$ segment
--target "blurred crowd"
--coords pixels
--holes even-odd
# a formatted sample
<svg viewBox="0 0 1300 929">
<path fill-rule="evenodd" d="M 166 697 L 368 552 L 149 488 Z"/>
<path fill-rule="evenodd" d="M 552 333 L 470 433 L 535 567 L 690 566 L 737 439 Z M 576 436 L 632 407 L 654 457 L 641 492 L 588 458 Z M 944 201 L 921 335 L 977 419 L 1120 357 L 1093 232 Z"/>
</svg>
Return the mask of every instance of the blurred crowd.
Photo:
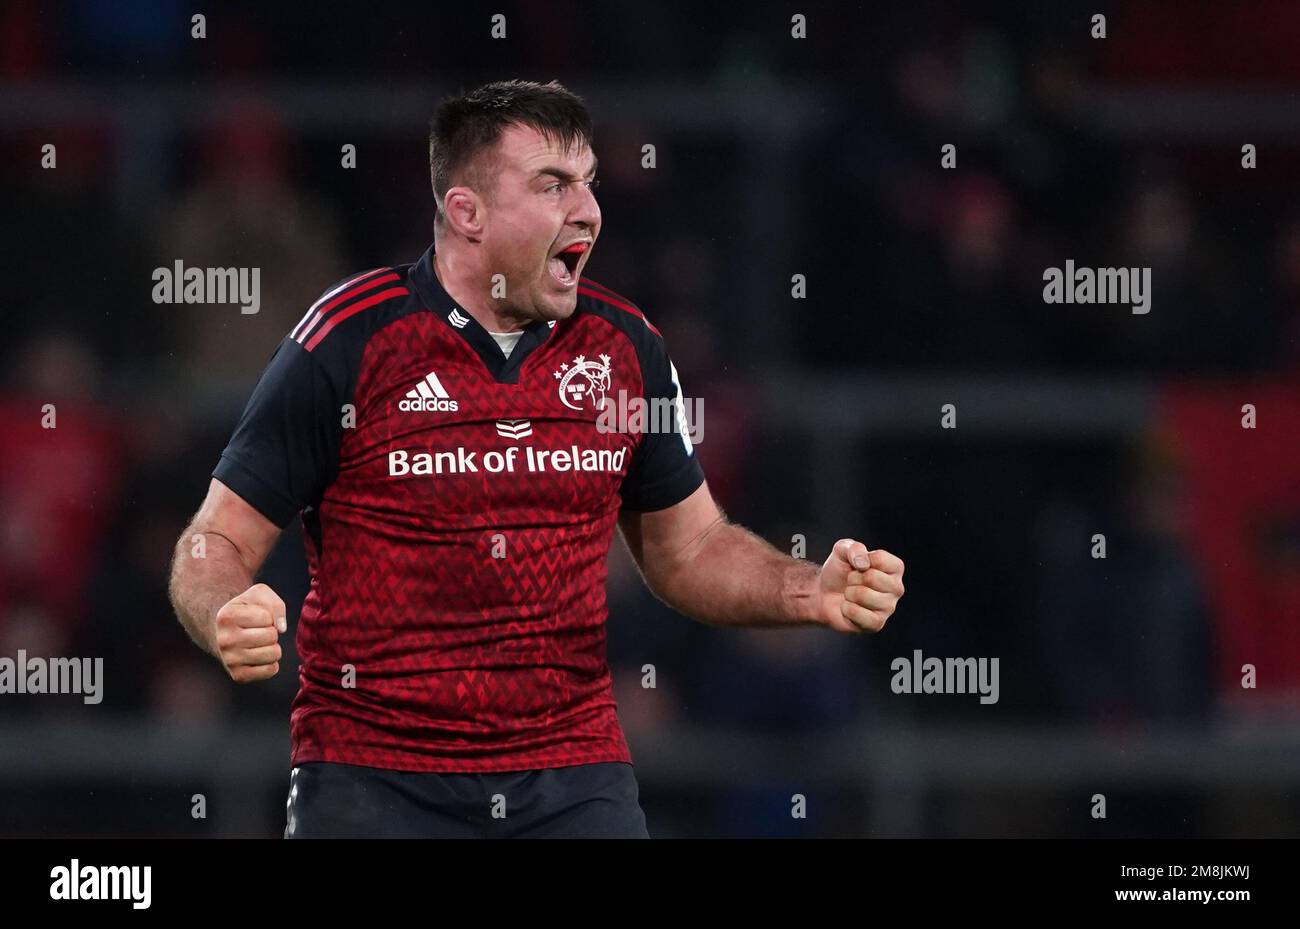
<svg viewBox="0 0 1300 929">
<path fill-rule="evenodd" d="M 117 122 L 2 126 L 8 336 L 0 346 L 0 654 L 104 655 L 108 672 L 102 711 L 201 724 L 239 718 L 284 718 L 297 681 L 292 662 L 267 686 L 236 688 L 188 641 L 165 595 L 176 535 L 202 499 L 209 475 L 256 377 L 281 337 L 328 283 L 364 267 L 415 261 L 432 236 L 422 125 L 399 135 L 356 131 L 367 165 L 359 181 L 336 169 L 339 139 L 298 121 L 271 89 L 279 78 L 430 81 L 430 108 L 452 82 L 472 83 L 506 72 L 565 81 L 578 92 L 601 81 L 695 80 L 701 87 L 809 85 L 826 99 L 828 127 L 798 142 L 794 228 L 770 230 L 813 283 L 814 299 L 783 303 L 800 321 L 776 358 L 735 353 L 747 308 L 735 298 L 737 277 L 768 270 L 751 267 L 736 228 L 739 204 L 768 194 L 716 165 L 733 141 L 696 128 L 654 129 L 679 166 L 649 177 L 612 160 L 602 190 L 603 240 L 588 268 L 592 277 L 633 298 L 664 331 L 687 393 L 705 399 L 705 442 L 698 448 L 724 509 L 786 549 L 792 526 L 820 561 L 836 537 L 861 534 L 909 563 L 908 592 L 888 633 L 872 642 L 807 631 L 727 632 L 695 625 L 657 604 L 618 543 L 610 559 L 610 643 L 621 715 L 636 739 L 666 739 L 680 726 L 784 733 L 836 730 L 877 717 L 1141 726 L 1157 721 L 1200 725 L 1233 697 L 1238 652 L 1223 650 L 1239 624 L 1263 620 L 1224 614 L 1202 528 L 1237 538 L 1283 593 L 1266 610 L 1294 628 L 1300 586 L 1300 509 L 1292 480 L 1275 474 L 1276 489 L 1228 527 L 1205 522 L 1208 457 L 1190 440 L 1214 406 L 1179 393 L 1145 435 L 1050 438 L 987 435 L 963 443 L 934 432 L 862 437 L 867 526 L 811 524 L 804 513 L 818 464 L 757 406 L 755 385 L 773 368 L 880 375 L 1103 376 L 1148 382 L 1159 390 L 1203 384 L 1238 429 L 1234 384 L 1300 382 L 1300 203 L 1285 168 L 1298 164 L 1295 140 L 1276 140 L 1254 173 L 1240 168 L 1240 139 L 1104 134 L 1092 117 L 1096 92 L 1187 87 L 1296 86 L 1295 63 L 1271 48 L 1216 47 L 1231 81 L 1216 84 L 1196 63 L 1198 40 L 1226 27 L 1198 12 L 1174 26 L 1143 3 L 1111 16 L 1109 45 L 1086 39 L 1087 17 L 1078 6 L 1021 16 L 931 3 L 835 26 L 835 35 L 819 39 L 810 58 L 789 43 L 755 37 L 757 26 L 701 9 L 682 31 L 654 14 L 589 10 L 561 2 L 559 25 L 518 11 L 519 59 L 482 69 L 485 44 L 470 46 L 422 34 L 414 14 L 376 15 L 366 26 L 322 14 L 311 30 L 240 3 L 228 17 L 210 14 L 211 40 L 199 52 L 178 48 L 174 30 L 187 34 L 189 6 L 159 2 L 148 16 L 132 6 L 78 2 L 50 14 L 44 3 L 5 5 L 0 78 L 9 86 L 51 84 L 72 97 L 91 83 L 128 91 L 144 75 L 160 82 L 243 82 L 248 101 L 162 137 L 167 194 L 155 202 L 124 200 Z M 890 700 L 888 662 L 919 647 L 929 655 L 1001 656 L 1003 700 L 995 709 L 953 700 Z M 1041 270 L 1071 258 L 1081 265 L 1151 266 L 1154 311 L 1044 305 Z M 150 299 L 152 268 L 185 265 L 262 267 L 262 312 L 242 317 L 234 306 L 155 305 Z M 765 809 L 738 790 L 711 806 L 714 829 L 776 833 L 791 828 L 786 808 Z M 290 604 L 291 617 L 306 590 L 300 528 L 293 526 L 269 562 L 264 577 Z M 650 131 L 620 112 L 595 112 L 603 175 L 602 139 L 639 140 Z M 1176 33 L 1138 66 L 1131 52 L 1137 23 Z M 65 706 L 6 702 L 18 714 L 74 712 Z M 41 169 L 36 152 L 58 141 L 58 169 Z M 832 7 L 813 7 L 812 28 L 831 31 Z M 1300 642 L 1291 634 L 1271 656 L 1300 659 Z M 957 170 L 938 167 L 942 145 L 957 145 Z M 1265 538 L 1251 516 L 1277 504 Z M 1300 26 L 1289 5 L 1254 4 Z M 627 53 L 586 62 L 601 42 Z M 1091 553 L 1094 533 L 1106 535 L 1107 558 Z M 840 398 L 834 403 L 889 403 L 889 397 Z M 641 687 L 644 665 L 655 666 L 657 686 Z"/>
</svg>

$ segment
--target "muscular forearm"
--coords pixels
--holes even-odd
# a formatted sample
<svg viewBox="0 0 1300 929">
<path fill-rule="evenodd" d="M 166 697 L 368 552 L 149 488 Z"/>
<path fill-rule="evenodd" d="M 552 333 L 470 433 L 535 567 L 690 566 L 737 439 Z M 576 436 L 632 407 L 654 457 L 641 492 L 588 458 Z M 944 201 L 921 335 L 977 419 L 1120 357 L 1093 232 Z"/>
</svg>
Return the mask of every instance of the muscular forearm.
<svg viewBox="0 0 1300 929">
<path fill-rule="evenodd" d="M 647 579 L 655 593 L 673 608 L 701 622 L 723 626 L 774 626 L 819 624 L 818 566 L 784 554 L 751 532 L 721 518 L 667 569 Z"/>
<path fill-rule="evenodd" d="M 235 545 L 223 535 L 191 526 L 179 539 L 173 557 L 169 588 L 171 602 L 181 623 L 195 643 L 214 656 L 218 655 L 215 633 L 216 615 L 222 606 L 250 587 L 254 576 Z"/>
</svg>

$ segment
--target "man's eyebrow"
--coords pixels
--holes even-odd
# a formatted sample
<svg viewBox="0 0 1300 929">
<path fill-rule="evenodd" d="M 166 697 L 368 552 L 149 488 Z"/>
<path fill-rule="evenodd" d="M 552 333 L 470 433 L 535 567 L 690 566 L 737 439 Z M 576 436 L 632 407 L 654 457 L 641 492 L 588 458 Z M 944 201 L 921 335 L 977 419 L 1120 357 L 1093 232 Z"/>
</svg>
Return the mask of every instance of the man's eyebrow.
<svg viewBox="0 0 1300 929">
<path fill-rule="evenodd" d="M 533 177 L 552 176 L 559 180 L 566 182 L 570 182 L 580 179 L 564 169 L 557 166 L 545 166 L 537 170 Z M 593 163 L 591 168 L 588 173 L 588 176 L 595 176 L 597 165 L 597 160 L 593 154 Z"/>
</svg>

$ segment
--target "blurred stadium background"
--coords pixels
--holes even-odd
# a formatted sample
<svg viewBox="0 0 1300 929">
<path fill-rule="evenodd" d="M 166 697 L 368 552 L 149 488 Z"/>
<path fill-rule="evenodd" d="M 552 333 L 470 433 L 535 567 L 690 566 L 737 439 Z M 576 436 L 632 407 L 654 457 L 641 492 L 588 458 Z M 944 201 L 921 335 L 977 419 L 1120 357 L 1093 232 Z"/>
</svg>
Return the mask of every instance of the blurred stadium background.
<svg viewBox="0 0 1300 929">
<path fill-rule="evenodd" d="M 634 298 L 665 333 L 688 395 L 704 398 L 703 465 L 724 508 L 783 549 L 800 533 L 817 561 L 845 533 L 906 558 L 908 593 L 887 631 L 878 637 L 709 630 L 669 612 L 644 591 L 620 545 L 611 561 L 610 663 L 655 836 L 1295 836 L 1300 830 L 1300 167 L 1300 5 L 1284 0 L 1213 3 L 748 5 L 529 3 L 308 6 L 9 0 L 0 13 L 0 137 L 6 280 L 0 427 L 0 653 L 105 657 L 105 699 L 0 696 L 0 835 L 276 836 L 283 828 L 292 663 L 270 685 L 236 687 L 186 639 L 165 598 L 168 558 L 262 365 L 324 285 L 355 269 L 415 260 L 432 236 L 424 132 L 441 94 L 496 78 L 560 79 L 587 99 L 596 121 L 605 225 L 590 276 Z M 1042 270 L 1065 262 L 1153 268 L 1153 310 L 1043 304 Z M 151 270 L 175 263 L 262 268 L 262 309 L 153 304 Z M 893 695 L 888 663 L 917 649 L 928 656 L 998 656 L 1001 697 Z M 306 585 L 299 532 L 289 531 L 263 576 L 296 610 Z M 790 39 L 791 13 L 808 15 L 808 39 Z M 207 14 L 207 39 L 190 39 L 191 13 Z M 940 169 L 940 146 L 957 145 L 957 170 Z M 1107 14 L 1107 39 L 1089 37 L 1092 13 Z M 58 429 L 39 427 L 43 403 L 57 404 Z M 495 12 L 507 15 L 508 39 L 488 37 Z M 808 797 L 808 819 L 790 818 L 793 793 Z M 943 403 L 957 406 L 958 428 L 939 428 Z M 639 167 L 644 143 L 657 146 L 658 168 Z M 42 145 L 57 145 L 57 169 L 41 169 Z M 791 299 L 794 273 L 807 275 L 807 299 Z M 1258 168 L 1242 169 L 1244 143 L 1258 146 Z M 357 146 L 357 168 L 340 168 L 342 145 Z M 1090 557 L 1094 533 L 1107 536 L 1107 559 Z M 192 795 L 206 795 L 207 818 L 190 818 Z M 1257 406 L 1258 428 L 1241 428 L 1244 403 Z M 1107 820 L 1090 816 L 1095 793 L 1107 796 Z M 1258 688 L 1240 686 L 1245 663 L 1257 666 Z M 641 688 L 643 665 L 655 665 L 658 687 Z"/>
</svg>

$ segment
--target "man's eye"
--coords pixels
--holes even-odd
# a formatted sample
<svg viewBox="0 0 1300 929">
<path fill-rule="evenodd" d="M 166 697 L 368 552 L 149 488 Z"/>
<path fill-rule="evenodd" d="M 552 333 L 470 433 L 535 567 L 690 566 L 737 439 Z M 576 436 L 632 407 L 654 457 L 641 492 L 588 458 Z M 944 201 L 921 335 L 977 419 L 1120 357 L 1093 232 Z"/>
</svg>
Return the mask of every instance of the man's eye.
<svg viewBox="0 0 1300 929">
<path fill-rule="evenodd" d="M 543 188 L 543 192 L 548 194 L 562 191 L 565 185 L 561 182 L 555 182 Z M 597 178 L 590 181 L 585 182 L 585 186 L 590 190 L 594 190 L 599 186 L 600 182 Z"/>
</svg>

